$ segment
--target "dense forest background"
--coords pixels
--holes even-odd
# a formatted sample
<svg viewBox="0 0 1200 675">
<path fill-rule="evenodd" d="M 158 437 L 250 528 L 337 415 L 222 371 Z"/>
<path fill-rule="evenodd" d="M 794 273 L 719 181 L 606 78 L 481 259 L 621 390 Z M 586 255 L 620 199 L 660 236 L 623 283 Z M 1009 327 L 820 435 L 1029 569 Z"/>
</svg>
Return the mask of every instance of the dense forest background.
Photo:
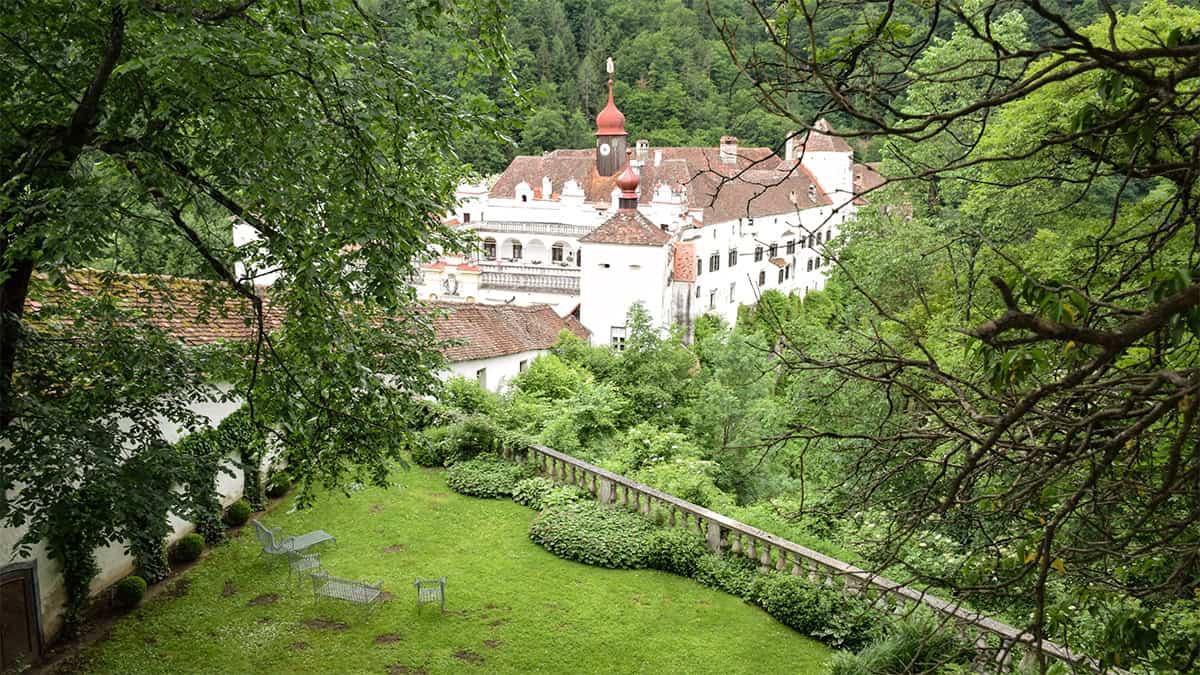
<svg viewBox="0 0 1200 675">
<path fill-rule="evenodd" d="M 404 49 L 427 86 L 457 99 L 464 110 L 491 112 L 497 118 L 497 135 L 478 134 L 465 140 L 455 151 L 477 172 L 486 175 L 501 171 L 516 154 L 538 154 L 552 149 L 592 147 L 595 116 L 606 100 L 605 60 L 611 56 L 615 62 L 614 91 L 619 106 L 625 114 L 631 139 L 645 139 L 655 146 L 715 146 L 723 134 L 735 135 L 743 145 L 780 148 L 795 125 L 762 106 L 753 82 L 733 64 L 727 43 L 729 35 L 739 54 L 750 54 L 765 47 L 767 35 L 751 3 L 733 0 L 513 0 L 507 20 L 507 34 L 514 51 L 514 65 L 520 91 L 512 91 L 497 78 L 462 76 L 459 49 L 416 29 Z M 1116 10 L 1136 11 L 1144 0 L 1049 0 L 1043 4 L 1051 11 L 1064 13 L 1076 25 L 1085 25 L 1104 15 L 1105 3 Z M 862 3 L 861 10 L 822 14 L 815 31 L 820 41 L 828 45 L 851 34 L 866 16 L 879 12 L 879 3 Z M 1021 5 L 1033 41 L 1048 40 L 1051 30 L 1047 21 Z M 823 99 L 793 100 L 788 111 L 814 120 L 822 113 Z M 876 161 L 881 151 L 867 140 L 855 139 L 860 160 Z M 919 14 L 918 3 L 901 3 L 896 12 Z M 852 122 L 835 114 L 829 115 L 836 127 L 853 128 Z M 954 23 L 947 18 L 938 34 L 949 38 Z"/>
</svg>

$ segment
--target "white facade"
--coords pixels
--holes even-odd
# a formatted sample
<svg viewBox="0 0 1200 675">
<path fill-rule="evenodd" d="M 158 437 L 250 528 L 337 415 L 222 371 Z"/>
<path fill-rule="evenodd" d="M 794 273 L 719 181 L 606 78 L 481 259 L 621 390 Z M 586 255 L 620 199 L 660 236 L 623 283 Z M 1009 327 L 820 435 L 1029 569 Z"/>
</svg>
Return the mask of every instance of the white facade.
<svg viewBox="0 0 1200 675">
<path fill-rule="evenodd" d="M 641 303 L 649 314 L 653 325 L 663 326 L 671 324 L 670 285 L 670 245 L 655 246 L 596 243 L 584 243 L 586 258 L 582 272 L 580 300 L 580 322 L 591 332 L 593 344 L 612 345 L 616 339 L 625 337 L 626 317 L 633 303 Z"/>
<path fill-rule="evenodd" d="M 42 632 L 48 642 L 58 633 L 62 623 L 62 613 L 66 600 L 66 593 L 58 562 L 48 557 L 45 542 L 39 542 L 33 546 L 28 557 L 19 558 L 15 556 L 17 545 L 28 529 L 22 528 L 0 528 L 0 569 L 10 562 L 35 562 Z M 125 551 L 125 542 L 115 542 L 94 552 L 99 571 L 91 583 L 91 594 L 97 594 L 134 571 L 134 561 Z M 242 497 L 243 477 L 236 457 L 230 457 L 224 466 L 230 472 L 220 471 L 217 476 L 217 490 L 222 506 L 228 506 Z M 200 402 L 188 406 L 192 411 L 207 417 L 212 427 L 243 405 L 240 401 L 227 402 Z M 169 519 L 172 529 L 168 539 L 169 545 L 194 529 L 192 524 L 172 514 Z M 180 438 L 179 430 L 164 420 L 162 427 L 163 439 L 173 443 Z"/>
<path fill-rule="evenodd" d="M 456 376 L 477 382 L 489 391 L 500 393 L 506 390 L 513 379 L 522 372 L 539 356 L 548 353 L 548 350 L 532 350 L 513 354 L 482 359 L 453 362 L 449 364 L 449 370 L 442 373 L 443 379 Z"/>
</svg>

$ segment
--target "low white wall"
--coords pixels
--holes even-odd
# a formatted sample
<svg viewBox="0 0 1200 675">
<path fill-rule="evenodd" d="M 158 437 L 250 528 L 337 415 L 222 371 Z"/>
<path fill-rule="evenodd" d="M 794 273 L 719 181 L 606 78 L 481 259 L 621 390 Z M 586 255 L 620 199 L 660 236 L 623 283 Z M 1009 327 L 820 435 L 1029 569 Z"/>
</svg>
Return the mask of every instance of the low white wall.
<svg viewBox="0 0 1200 675">
<path fill-rule="evenodd" d="M 15 552 L 18 543 L 27 531 L 26 527 L 16 528 L 0 528 L 0 567 L 12 562 L 36 561 L 42 628 L 47 645 L 51 642 L 61 627 L 66 595 L 58 561 L 48 558 L 45 542 L 39 542 L 32 547 L 28 556 L 17 557 Z M 125 553 L 125 542 L 115 542 L 95 551 L 95 558 L 100 571 L 92 580 L 91 591 L 94 596 L 134 571 L 133 559 Z M 230 457 L 225 465 L 232 473 L 219 472 L 216 483 L 222 505 L 227 506 L 242 497 L 242 471 L 237 466 L 237 457 Z M 240 400 L 226 402 L 200 402 L 189 406 L 191 410 L 208 418 L 210 425 L 215 427 L 219 422 L 243 405 Z M 170 518 L 172 529 L 168 542 L 173 542 L 193 530 L 193 524 L 172 514 Z M 164 439 L 174 442 L 180 438 L 180 431 L 164 420 L 161 428 Z"/>
<path fill-rule="evenodd" d="M 507 389 L 509 383 L 521 372 L 520 367 L 522 360 L 528 365 L 537 357 L 548 352 L 544 350 L 532 350 L 514 354 L 484 359 L 455 362 L 450 364 L 449 371 L 442 372 L 444 378 L 457 375 L 469 380 L 475 380 L 480 369 L 486 369 L 486 380 L 485 385 L 488 390 L 495 392 L 502 392 Z"/>
</svg>

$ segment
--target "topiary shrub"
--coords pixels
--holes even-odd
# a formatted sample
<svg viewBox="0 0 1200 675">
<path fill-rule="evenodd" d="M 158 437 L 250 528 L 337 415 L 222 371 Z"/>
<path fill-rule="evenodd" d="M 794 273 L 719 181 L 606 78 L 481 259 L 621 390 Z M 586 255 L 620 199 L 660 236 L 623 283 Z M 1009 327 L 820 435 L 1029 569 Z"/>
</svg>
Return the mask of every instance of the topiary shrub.
<svg viewBox="0 0 1200 675">
<path fill-rule="evenodd" d="M 285 496 L 290 489 L 292 484 L 290 477 L 285 473 L 281 471 L 272 474 L 268 482 L 266 490 L 266 494 L 269 498 L 276 499 Z"/>
<path fill-rule="evenodd" d="M 694 576 L 699 561 L 706 553 L 705 539 L 696 533 L 676 528 L 659 529 L 653 531 L 647 539 L 647 562 L 650 567 L 689 577 Z"/>
<path fill-rule="evenodd" d="M 643 568 L 647 566 L 647 539 L 655 527 L 642 517 L 591 501 L 579 501 L 563 506 L 545 510 L 535 519 L 530 530 L 531 539 L 559 557 L 598 566 L 613 568 Z"/>
<path fill-rule="evenodd" d="M 838 652 L 831 663 L 831 675 L 904 675 L 921 673 L 948 672 L 953 668 L 969 666 L 976 655 L 970 644 L 955 634 L 953 630 L 929 616 L 921 614 L 895 621 L 886 627 L 882 636 L 869 644 L 858 653 Z M 970 672 L 963 668 L 961 672 Z"/>
<path fill-rule="evenodd" d="M 226 524 L 233 527 L 244 525 L 249 519 L 252 512 L 249 502 L 243 499 L 239 499 L 229 506 L 225 511 L 223 519 Z"/>
<path fill-rule="evenodd" d="M 536 476 L 519 482 L 514 486 L 512 497 L 515 502 L 539 511 L 543 509 L 543 498 L 557 487 L 552 480 L 544 477 Z"/>
<path fill-rule="evenodd" d="M 171 553 L 172 560 L 177 563 L 185 563 L 194 561 L 198 559 L 203 551 L 204 543 L 204 539 L 201 535 L 194 533 L 183 536 L 172 548 Z"/>
<path fill-rule="evenodd" d="M 446 478 L 450 488 L 462 494 L 484 498 L 504 498 L 511 497 L 516 486 L 520 481 L 531 477 L 531 469 L 526 465 L 509 462 L 494 455 L 486 454 L 474 459 L 456 463 L 448 470 Z"/>
<path fill-rule="evenodd" d="M 114 601 L 119 607 L 126 608 L 132 608 L 137 606 L 143 598 L 147 589 L 147 582 L 141 577 L 134 574 L 123 579 L 116 584 L 114 588 Z"/>
</svg>

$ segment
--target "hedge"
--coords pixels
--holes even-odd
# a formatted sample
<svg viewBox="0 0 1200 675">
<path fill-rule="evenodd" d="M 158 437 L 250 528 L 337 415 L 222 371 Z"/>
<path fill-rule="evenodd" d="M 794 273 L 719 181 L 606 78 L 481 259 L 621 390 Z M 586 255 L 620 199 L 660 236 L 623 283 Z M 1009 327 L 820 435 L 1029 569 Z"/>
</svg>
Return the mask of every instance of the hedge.
<svg viewBox="0 0 1200 675">
<path fill-rule="evenodd" d="M 530 538 L 559 557 L 608 568 L 644 568 L 648 566 L 649 538 L 655 527 L 639 515 L 591 501 L 578 501 L 559 507 L 544 510 L 534 521 L 530 529 Z"/>
<path fill-rule="evenodd" d="M 494 455 L 487 454 L 467 461 L 457 463 L 451 466 L 446 477 L 449 487 L 459 493 L 482 498 L 495 498 L 510 497 L 519 482 L 532 476 L 532 469 L 527 466 L 506 461 Z"/>
</svg>

